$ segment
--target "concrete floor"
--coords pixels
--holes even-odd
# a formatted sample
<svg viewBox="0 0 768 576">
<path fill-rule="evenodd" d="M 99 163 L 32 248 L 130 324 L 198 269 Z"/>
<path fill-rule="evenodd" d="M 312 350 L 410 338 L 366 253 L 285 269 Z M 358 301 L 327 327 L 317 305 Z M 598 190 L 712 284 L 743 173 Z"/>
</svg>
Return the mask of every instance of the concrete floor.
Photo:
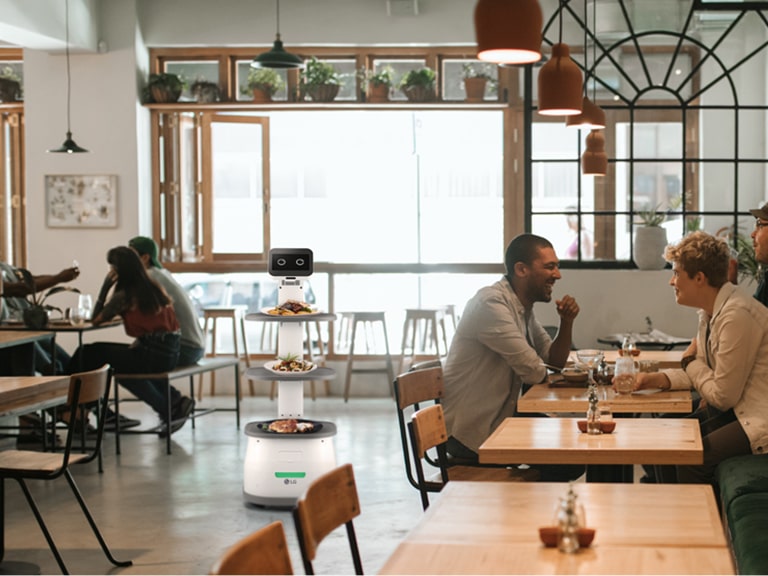
<svg viewBox="0 0 768 576">
<path fill-rule="evenodd" d="M 32 483 L 31 487 L 71 574 L 206 574 L 223 551 L 239 539 L 276 519 L 284 522 L 295 573 L 304 573 L 291 514 L 289 510 L 269 510 L 245 504 L 242 495 L 243 463 L 248 439 L 242 431 L 247 422 L 276 418 L 277 404 L 264 397 L 246 397 L 242 403 L 242 427 L 236 430 L 233 413 L 219 412 L 198 419 L 194 431 L 189 424 L 173 435 L 173 455 L 165 455 L 165 442 L 151 435 L 122 436 L 122 456 L 114 455 L 114 437 L 105 437 L 105 470 L 99 475 L 96 463 L 73 467 L 76 480 L 116 558 L 134 560 L 130 568 L 114 568 L 103 555 L 64 480 Z M 389 555 L 423 514 L 418 494 L 405 480 L 394 402 L 390 398 L 367 399 L 353 398 L 346 405 L 340 398 L 319 398 L 315 401 L 305 400 L 305 417 L 334 422 L 339 430 L 335 442 L 338 463 L 353 463 L 362 512 L 355 523 L 364 571 L 369 574 L 377 573 Z M 61 573 L 19 489 L 15 482 L 6 482 L 5 557 L 0 572 L 17 573 L 32 569 L 44 574 Z M 314 567 L 317 574 L 354 574 L 344 529 L 332 533 L 320 546 Z M 150 423 L 155 420 L 150 410 L 139 403 L 127 403 L 122 412 Z M 232 397 L 205 398 L 202 404 L 232 405 Z"/>
</svg>

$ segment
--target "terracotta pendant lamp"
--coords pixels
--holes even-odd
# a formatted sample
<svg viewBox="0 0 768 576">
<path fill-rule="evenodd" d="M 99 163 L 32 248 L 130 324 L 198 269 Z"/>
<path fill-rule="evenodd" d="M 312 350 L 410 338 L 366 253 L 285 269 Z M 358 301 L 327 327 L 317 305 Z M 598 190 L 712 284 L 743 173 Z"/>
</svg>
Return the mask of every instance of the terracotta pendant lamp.
<svg viewBox="0 0 768 576">
<path fill-rule="evenodd" d="M 586 175 L 605 175 L 607 171 L 607 156 L 605 150 L 605 139 L 602 130 L 592 130 L 588 135 L 586 139 L 586 149 L 582 156 L 582 173 Z"/>
<path fill-rule="evenodd" d="M 606 125 L 606 118 L 605 113 L 598 105 L 594 103 L 596 86 L 593 85 L 593 101 L 588 98 L 588 85 L 589 73 L 587 72 L 585 76 L 584 87 L 584 94 L 582 102 L 582 113 L 577 115 L 569 116 L 566 119 L 566 126 L 586 130 L 603 129 Z M 589 70 L 587 63 L 588 47 L 587 36 L 588 24 L 587 4 L 585 0 L 584 19 L 584 65 L 585 71 Z M 596 31 L 596 1 L 593 0 L 593 27 Z M 593 42 L 593 79 L 594 77 L 594 67 L 596 63 L 596 42 Z"/>
<path fill-rule="evenodd" d="M 279 5 L 279 0 L 276 0 L 276 12 L 277 18 L 276 37 L 272 49 L 256 57 L 251 63 L 251 67 L 256 68 L 289 69 L 304 69 L 304 62 L 300 57 L 286 51 L 283 47 L 280 34 Z"/>
<path fill-rule="evenodd" d="M 516 65 L 527 64 L 539 61 L 542 57 L 541 52 L 543 17 L 538 0 L 478 0 L 474 13 L 474 20 L 477 45 L 477 58 L 483 61 L 501 64 Z"/>
<path fill-rule="evenodd" d="M 552 47 L 551 59 L 539 70 L 538 79 L 538 110 L 539 114 L 551 116 L 568 116 L 582 113 L 582 75 L 580 70 L 570 57 L 570 50 L 568 45 L 562 42 L 563 17 L 562 12 L 563 0 L 560 3 L 559 26 L 559 42 Z"/>
<path fill-rule="evenodd" d="M 65 1 L 65 17 L 66 43 L 65 47 L 66 53 L 67 100 L 67 126 L 66 139 L 60 147 L 46 151 L 50 153 L 86 153 L 89 151 L 81 147 L 73 140 L 70 125 L 70 110 L 71 90 L 70 67 L 69 40 L 69 0 Z"/>
</svg>

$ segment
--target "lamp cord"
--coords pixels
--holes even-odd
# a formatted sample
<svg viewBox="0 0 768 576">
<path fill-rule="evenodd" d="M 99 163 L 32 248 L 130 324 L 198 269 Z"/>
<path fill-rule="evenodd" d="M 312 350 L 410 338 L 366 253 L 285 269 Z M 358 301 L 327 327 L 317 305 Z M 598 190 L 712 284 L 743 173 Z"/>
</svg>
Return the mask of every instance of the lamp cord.
<svg viewBox="0 0 768 576">
<path fill-rule="evenodd" d="M 67 83 L 67 130 L 68 136 L 71 132 L 70 127 L 70 107 L 71 91 L 70 68 L 69 37 L 69 0 L 65 0 L 65 40 L 66 42 L 65 47 L 66 61 Z"/>
<path fill-rule="evenodd" d="M 585 69 L 584 92 L 584 97 L 587 98 L 588 96 L 588 82 L 589 76 L 588 57 L 588 15 L 587 0 L 585 0 L 584 3 L 584 61 Z"/>
<path fill-rule="evenodd" d="M 596 47 L 597 39 L 596 35 L 597 31 L 596 16 L 596 8 L 597 0 L 593 0 L 593 65 L 592 63 L 593 69 L 592 75 L 593 83 L 593 96 L 592 100 L 596 103 Z"/>
<path fill-rule="evenodd" d="M 279 38 L 280 32 L 280 15 L 279 4 L 279 0 L 276 0 L 276 13 L 277 35 Z"/>
</svg>

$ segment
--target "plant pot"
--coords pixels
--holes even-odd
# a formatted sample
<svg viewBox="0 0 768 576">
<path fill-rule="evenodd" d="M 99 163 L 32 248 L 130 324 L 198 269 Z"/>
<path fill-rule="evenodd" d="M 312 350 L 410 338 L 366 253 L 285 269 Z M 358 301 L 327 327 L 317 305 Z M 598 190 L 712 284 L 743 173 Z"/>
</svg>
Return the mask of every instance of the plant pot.
<svg viewBox="0 0 768 576">
<path fill-rule="evenodd" d="M 17 81 L 6 78 L 0 78 L 0 102 L 13 102 L 17 100 L 21 90 L 20 83 Z"/>
<path fill-rule="evenodd" d="M 464 87 L 466 95 L 465 100 L 466 102 L 477 103 L 484 101 L 485 93 L 487 82 L 487 78 L 479 77 L 464 78 Z"/>
<path fill-rule="evenodd" d="M 48 324 L 48 311 L 44 308 L 38 306 L 34 306 L 23 310 L 23 321 L 26 326 L 32 329 L 40 329 L 44 327 Z"/>
<path fill-rule="evenodd" d="M 336 97 L 340 89 L 340 85 L 336 84 L 323 84 L 319 85 L 308 85 L 305 87 L 305 91 L 309 96 L 312 101 L 321 102 L 332 102 Z"/>
<path fill-rule="evenodd" d="M 153 85 L 149 87 L 152 98 L 155 103 L 170 103 L 177 102 L 181 94 L 181 89 L 174 90 L 167 86 L 159 85 Z"/>
<path fill-rule="evenodd" d="M 418 85 L 416 86 L 403 86 L 401 89 L 409 101 L 414 102 L 430 102 L 436 100 L 436 95 L 434 87 Z"/>
<path fill-rule="evenodd" d="M 268 103 L 272 102 L 272 95 L 269 89 L 253 88 L 253 103 Z"/>
<path fill-rule="evenodd" d="M 385 84 L 375 84 L 368 82 L 367 101 L 371 103 L 383 103 L 389 101 L 389 93 L 390 87 Z"/>
<path fill-rule="evenodd" d="M 665 228 L 656 226 L 642 226 L 636 228 L 635 234 L 634 253 L 633 261 L 642 270 L 660 270 L 665 267 L 666 261 L 663 256 L 665 248 L 667 245 L 667 236 Z"/>
<path fill-rule="evenodd" d="M 218 101 L 220 96 L 220 91 L 217 84 L 210 82 L 198 82 L 192 86 L 192 92 L 198 103 L 210 103 Z"/>
</svg>

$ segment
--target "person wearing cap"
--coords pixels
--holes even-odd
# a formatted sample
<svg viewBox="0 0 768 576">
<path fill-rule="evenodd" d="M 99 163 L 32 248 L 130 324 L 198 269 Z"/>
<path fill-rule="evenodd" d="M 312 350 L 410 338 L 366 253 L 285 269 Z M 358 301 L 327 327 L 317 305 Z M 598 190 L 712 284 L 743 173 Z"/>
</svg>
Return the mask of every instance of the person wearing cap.
<svg viewBox="0 0 768 576">
<path fill-rule="evenodd" d="M 205 350 L 205 338 L 200 325 L 197 314 L 191 299 L 184 289 L 160 263 L 158 257 L 158 247 L 153 239 L 143 236 L 136 236 L 127 243 L 139 256 L 144 265 L 149 277 L 159 283 L 166 291 L 173 301 L 173 306 L 181 328 L 180 352 L 177 366 L 187 366 L 195 363 L 203 357 Z"/>
<path fill-rule="evenodd" d="M 759 264 L 768 265 L 768 231 L 764 230 L 768 227 L 768 202 L 761 207 L 749 210 L 756 219 L 754 229 L 751 234 L 756 260 Z M 759 281 L 754 297 L 764 305 L 768 307 L 768 282 L 766 276 L 768 273 L 768 269 L 766 269 Z"/>
</svg>

